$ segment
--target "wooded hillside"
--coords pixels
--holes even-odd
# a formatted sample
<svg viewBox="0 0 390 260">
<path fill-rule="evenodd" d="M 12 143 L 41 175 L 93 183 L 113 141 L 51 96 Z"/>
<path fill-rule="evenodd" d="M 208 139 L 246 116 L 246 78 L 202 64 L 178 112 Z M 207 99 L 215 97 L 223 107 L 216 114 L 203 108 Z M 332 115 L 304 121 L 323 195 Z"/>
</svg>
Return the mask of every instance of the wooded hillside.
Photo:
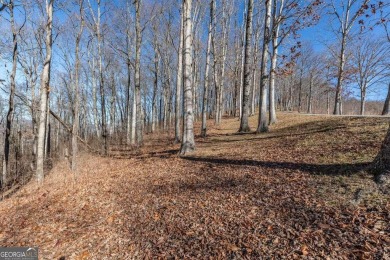
<svg viewBox="0 0 390 260">
<path fill-rule="evenodd" d="M 104 158 L 83 154 L 78 163 L 80 171 L 76 178 L 70 169 L 67 160 L 56 165 L 41 186 L 32 182 L 10 198 L 0 202 L 0 243 L 7 246 L 26 245 L 38 245 L 43 259 L 57 259 L 63 256 L 67 259 L 79 259 L 114 258 L 119 259 L 160 257 L 165 258 L 260 258 L 265 256 L 294 258 L 311 257 L 383 259 L 390 256 L 389 193 L 381 190 L 364 170 L 374 158 L 386 132 L 387 122 L 381 119 L 347 118 L 329 118 L 318 116 L 300 116 L 296 114 L 279 114 L 280 122 L 271 128 L 271 132 L 262 136 L 236 133 L 239 122 L 235 119 L 227 119 L 218 127 L 213 127 L 210 121 L 209 137 L 195 139 L 198 145 L 197 151 L 189 157 L 182 158 L 178 156 L 180 144 L 172 145 L 164 134 L 155 134 L 146 138 L 144 147 L 137 153 L 119 146 L 112 149 L 109 157 Z M 253 116 L 249 126 L 257 125 Z"/>
</svg>

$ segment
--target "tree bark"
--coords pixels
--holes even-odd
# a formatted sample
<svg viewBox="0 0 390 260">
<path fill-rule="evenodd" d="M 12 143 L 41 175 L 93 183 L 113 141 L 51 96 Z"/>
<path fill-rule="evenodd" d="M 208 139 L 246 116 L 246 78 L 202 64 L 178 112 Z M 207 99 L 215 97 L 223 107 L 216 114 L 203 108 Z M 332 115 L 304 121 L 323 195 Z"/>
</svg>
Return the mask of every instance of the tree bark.
<svg viewBox="0 0 390 260">
<path fill-rule="evenodd" d="M 183 84 L 183 57 L 184 25 L 184 18 L 183 11 L 184 13 L 184 8 L 182 8 L 181 12 L 182 12 L 181 16 L 180 25 L 180 36 L 178 54 L 178 64 L 177 79 L 176 83 L 175 110 L 175 138 L 174 142 L 179 144 L 180 140 L 180 132 L 181 128 L 180 119 L 182 114 L 180 112 L 181 100 Z"/>
<path fill-rule="evenodd" d="M 44 177 L 44 164 L 45 142 L 45 138 L 47 118 L 47 104 L 49 96 L 50 88 L 50 71 L 51 67 L 52 47 L 52 31 L 53 9 L 53 4 L 54 0 L 50 0 L 46 2 L 46 9 L 47 19 L 45 27 L 46 35 L 45 43 L 46 47 L 46 55 L 43 69 L 41 77 L 40 96 L 40 111 L 38 131 L 37 156 L 37 160 L 36 175 L 38 183 L 42 184 Z"/>
<path fill-rule="evenodd" d="M 242 32 L 240 51 L 241 49 L 241 57 L 240 76 L 240 85 L 238 94 L 239 94 L 238 100 L 239 114 L 239 120 L 241 120 L 242 114 L 243 113 L 242 108 L 243 89 L 244 75 L 245 55 L 244 56 L 245 48 L 245 41 L 246 29 L 247 13 L 247 4 L 246 6 L 245 4 L 243 18 L 244 16 L 243 22 L 244 20 Z"/>
<path fill-rule="evenodd" d="M 71 167 L 74 174 L 77 170 L 77 161 L 78 147 L 79 123 L 80 119 L 79 110 L 79 83 L 80 61 L 79 55 L 80 49 L 80 43 L 83 31 L 84 24 L 83 15 L 83 0 L 79 0 L 80 28 L 76 38 L 75 59 L 75 70 L 74 105 L 73 125 L 72 134 L 72 158 Z"/>
<path fill-rule="evenodd" d="M 131 113 L 130 104 L 130 99 L 131 79 L 131 73 L 130 54 L 127 59 L 127 80 L 126 99 L 126 118 L 127 122 L 126 123 L 126 141 L 127 145 L 130 145 L 131 143 L 131 116 L 130 111 Z M 130 49 L 128 46 L 128 53 Z"/>
<path fill-rule="evenodd" d="M 256 97 L 258 92 L 257 91 L 257 80 L 258 66 L 257 68 L 258 62 L 259 47 L 260 37 L 260 29 L 259 27 L 256 31 L 254 50 L 254 58 L 253 56 L 254 61 L 252 69 L 253 76 L 252 77 L 252 86 L 251 101 L 251 105 L 250 114 L 252 117 L 255 113 L 256 107 Z M 260 26 L 260 22 L 259 21 L 257 26 L 261 27 Z M 260 21 L 260 16 L 259 19 Z"/>
<path fill-rule="evenodd" d="M 224 91 L 226 66 L 226 62 L 228 45 L 228 31 L 229 19 L 229 15 L 225 9 L 228 7 L 223 6 L 223 29 L 222 27 L 223 33 L 223 41 L 222 52 L 221 67 L 221 71 L 220 84 L 219 91 L 220 92 L 216 93 L 220 97 L 218 99 L 219 101 L 217 110 L 218 112 L 216 116 L 216 121 L 217 125 L 219 125 L 222 119 L 222 115 L 224 112 L 224 94 L 223 96 Z"/>
<path fill-rule="evenodd" d="M 157 117 L 157 94 L 158 86 L 159 66 L 159 54 L 157 36 L 157 29 L 158 28 L 154 27 L 154 40 L 153 38 L 154 44 L 154 84 L 152 98 L 152 110 L 151 119 L 152 123 L 151 130 L 152 134 L 156 129 Z"/>
<path fill-rule="evenodd" d="M 136 11 L 136 43 L 135 74 L 135 93 L 134 91 L 135 96 L 136 108 L 135 112 L 136 116 L 136 141 L 137 145 L 142 145 L 143 139 L 142 127 L 141 102 L 141 96 L 140 73 L 140 66 L 141 44 L 141 35 L 140 12 L 140 4 L 141 0 L 135 0 L 134 3 Z"/>
<path fill-rule="evenodd" d="M 260 90 L 260 108 L 258 124 L 257 133 L 268 132 L 267 115 L 267 85 L 269 77 L 267 67 L 268 66 L 269 54 L 270 33 L 271 27 L 271 20 L 272 0 L 266 0 L 265 2 L 266 6 L 266 10 L 264 28 L 264 33 L 263 48 L 261 66 Z"/>
<path fill-rule="evenodd" d="M 110 123 L 109 134 L 111 138 L 114 135 L 115 131 L 116 112 L 116 92 L 115 77 L 113 72 L 112 71 L 111 80 L 111 88 L 110 107 Z"/>
<path fill-rule="evenodd" d="M 313 76 L 311 75 L 310 74 L 309 90 L 308 98 L 307 113 L 310 114 L 312 113 L 312 94 L 313 80 Z"/>
<path fill-rule="evenodd" d="M 204 85 L 203 97 L 202 112 L 202 120 L 201 135 L 202 137 L 206 137 L 207 131 L 207 109 L 208 97 L 209 81 L 211 52 L 211 46 L 213 34 L 212 34 L 214 22 L 214 4 L 215 4 L 214 0 L 210 0 L 210 18 L 208 36 L 208 40 L 206 58 L 205 76 Z"/>
<path fill-rule="evenodd" d="M 281 16 L 281 11 L 284 7 L 284 0 L 280 0 L 280 9 L 281 10 L 277 11 L 277 5 L 275 0 L 273 8 L 272 37 L 272 49 L 271 66 L 269 84 L 269 124 L 271 125 L 277 122 L 276 112 L 275 95 L 275 88 L 276 70 L 278 53 L 279 41 L 278 43 L 280 25 L 279 16 Z"/>
<path fill-rule="evenodd" d="M 388 85 L 388 91 L 386 99 L 384 105 L 382 112 L 382 115 L 389 115 L 390 111 L 390 82 Z"/>
<path fill-rule="evenodd" d="M 96 135 L 96 136 L 99 140 L 101 137 L 101 133 L 99 125 L 98 113 L 97 100 L 97 84 L 96 79 L 95 62 L 95 58 L 92 56 L 90 60 L 93 60 L 88 62 L 91 72 L 92 80 L 91 78 L 92 84 L 92 89 L 93 109 L 93 119 Z"/>
<path fill-rule="evenodd" d="M 129 20 L 130 14 L 130 4 L 128 0 L 126 3 L 127 13 L 126 11 L 127 23 L 128 25 L 126 31 L 126 36 L 127 54 L 126 52 L 127 58 L 127 78 L 126 99 L 126 120 L 127 118 L 126 127 L 126 142 L 128 146 L 132 143 L 131 128 L 132 127 L 130 103 L 131 81 L 131 52 L 130 25 L 130 18 Z"/>
<path fill-rule="evenodd" d="M 14 101 L 16 84 L 15 79 L 16 75 L 17 63 L 18 51 L 17 32 L 14 19 L 14 4 L 13 0 L 11 0 L 8 5 L 10 13 L 10 19 L 12 34 L 13 42 L 12 69 L 10 77 L 10 85 L 9 102 L 9 106 L 7 115 L 6 120 L 5 139 L 4 144 L 3 170 L 2 178 L 0 178 L 0 189 L 7 184 L 7 178 L 9 174 L 9 158 L 11 137 L 12 125 L 14 110 Z"/>
<path fill-rule="evenodd" d="M 184 125 L 182 143 L 180 153 L 181 155 L 185 155 L 194 151 L 195 149 L 194 133 L 193 128 L 193 114 L 192 81 L 191 69 L 192 59 L 192 34 L 191 36 L 192 28 L 191 14 L 192 6 L 192 0 L 183 0 L 184 18 L 183 20 L 185 25 L 184 30 Z"/>
<path fill-rule="evenodd" d="M 239 132 L 250 132 L 249 121 L 249 106 L 250 84 L 251 68 L 250 63 L 251 57 L 251 52 L 252 30 L 253 8 L 253 0 L 248 0 L 248 11 L 246 25 L 245 47 L 244 56 L 245 61 L 244 64 L 244 72 L 243 87 L 242 110 L 241 122 Z"/>
<path fill-rule="evenodd" d="M 376 170 L 377 176 L 376 176 L 379 183 L 385 184 L 386 186 L 390 186 L 390 124 L 385 138 L 383 142 L 380 150 L 375 160 L 374 161 L 374 167 Z"/>
<path fill-rule="evenodd" d="M 335 99 L 335 104 L 333 114 L 336 115 L 341 115 L 342 113 L 342 108 L 341 101 L 343 88 L 342 87 L 344 71 L 345 61 L 345 56 L 346 38 L 347 36 L 344 32 L 342 35 L 341 47 L 339 61 L 336 90 Z"/>
<path fill-rule="evenodd" d="M 365 113 L 365 108 L 366 96 L 366 92 L 365 88 L 366 90 L 365 86 L 361 91 L 361 95 L 360 110 L 360 115 L 364 115 Z"/>
<path fill-rule="evenodd" d="M 97 16 L 97 20 L 95 20 L 96 26 L 98 44 L 99 68 L 99 89 L 101 101 L 101 127 L 102 125 L 101 135 L 103 139 L 103 145 L 102 149 L 105 156 L 108 154 L 108 140 L 107 123 L 106 112 L 105 95 L 104 86 L 103 63 L 102 41 L 101 28 L 101 0 L 97 0 L 98 12 Z"/>
</svg>

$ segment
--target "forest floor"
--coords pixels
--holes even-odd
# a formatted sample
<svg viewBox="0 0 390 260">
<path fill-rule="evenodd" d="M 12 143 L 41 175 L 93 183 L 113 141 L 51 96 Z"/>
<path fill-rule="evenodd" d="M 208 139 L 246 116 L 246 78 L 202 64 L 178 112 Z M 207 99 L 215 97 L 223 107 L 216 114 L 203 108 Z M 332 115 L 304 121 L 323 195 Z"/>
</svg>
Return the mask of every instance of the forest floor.
<svg viewBox="0 0 390 260">
<path fill-rule="evenodd" d="M 238 134 L 239 121 L 227 118 L 218 128 L 210 122 L 208 138 L 196 137 L 197 152 L 184 158 L 178 156 L 179 145 L 172 145 L 172 138 L 165 134 L 145 135 L 145 147 L 137 151 L 118 145 L 111 148 L 110 157 L 104 158 L 88 154 L 80 155 L 78 175 L 74 178 L 66 161 L 57 163 L 40 187 L 33 180 L 11 197 L 0 202 L 0 246 L 39 246 L 41 259 L 124 259 L 155 258 L 202 259 L 206 258 L 241 259 L 305 258 L 352 259 L 390 259 L 390 192 L 377 185 L 365 170 L 378 152 L 388 126 L 388 119 L 315 116 L 304 116 L 293 113 L 281 113 L 277 124 L 266 134 Z M 255 116 L 250 119 L 254 131 L 257 120 Z"/>
</svg>

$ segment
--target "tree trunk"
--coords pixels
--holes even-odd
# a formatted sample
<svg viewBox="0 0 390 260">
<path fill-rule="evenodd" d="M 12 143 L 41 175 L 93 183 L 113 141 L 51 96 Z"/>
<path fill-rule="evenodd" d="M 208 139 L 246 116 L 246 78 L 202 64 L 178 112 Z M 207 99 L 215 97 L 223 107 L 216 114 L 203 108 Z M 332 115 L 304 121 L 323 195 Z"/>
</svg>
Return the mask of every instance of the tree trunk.
<svg viewBox="0 0 390 260">
<path fill-rule="evenodd" d="M 223 95 L 224 91 L 225 73 L 226 63 L 228 44 L 228 28 L 229 14 L 226 13 L 226 10 L 223 11 L 223 41 L 221 67 L 221 72 L 220 83 L 219 92 L 215 94 L 219 95 L 218 101 L 219 99 L 218 108 L 218 112 L 216 117 L 217 119 L 217 124 L 218 126 L 221 122 L 222 118 L 222 114 L 224 113 L 224 97 Z M 222 8 L 225 9 L 225 7 Z"/>
<path fill-rule="evenodd" d="M 136 95 L 134 90 L 133 92 L 133 96 L 131 119 L 131 143 L 132 145 L 136 144 L 136 128 L 137 112 L 136 99 Z M 161 108 L 161 104 L 160 102 L 160 106 Z"/>
<path fill-rule="evenodd" d="M 277 122 L 276 114 L 275 93 L 275 85 L 276 71 L 278 51 L 278 42 L 280 23 L 278 20 L 279 19 L 276 8 L 276 0 L 273 7 L 273 19 L 272 38 L 272 51 L 271 64 L 269 84 L 269 124 L 271 125 Z M 280 4 L 282 7 L 284 3 L 284 1 L 282 0 Z"/>
<path fill-rule="evenodd" d="M 365 113 L 365 109 L 366 95 L 366 91 L 364 87 L 362 91 L 361 90 L 361 95 L 360 110 L 360 115 L 364 115 Z"/>
<path fill-rule="evenodd" d="M 241 107 L 239 107 L 239 103 L 241 103 L 240 99 L 239 101 L 240 95 L 240 90 L 242 82 L 240 82 L 241 78 L 240 73 L 241 60 L 240 55 L 241 51 L 240 44 L 240 37 L 237 33 L 237 37 L 235 45 L 235 62 L 234 79 L 234 83 L 233 104 L 233 116 L 237 118 L 237 111 L 240 111 L 241 114 Z M 235 27 L 237 32 L 237 26 L 235 26 Z M 239 114 L 239 118 L 241 118 L 241 115 Z"/>
<path fill-rule="evenodd" d="M 176 83 L 175 110 L 175 138 L 174 142 L 179 144 L 180 140 L 180 131 L 181 126 L 180 121 L 181 115 L 180 110 L 181 102 L 181 98 L 182 94 L 181 91 L 183 87 L 183 52 L 184 30 L 184 8 L 182 8 L 181 12 L 182 12 L 181 16 L 180 25 L 180 37 L 178 53 L 178 64 L 177 79 Z"/>
<path fill-rule="evenodd" d="M 213 34 L 212 35 L 214 20 L 214 4 L 215 4 L 214 0 L 210 0 L 210 18 L 208 36 L 208 41 L 206 57 L 205 77 L 204 84 L 203 98 L 202 111 L 202 120 L 201 135 L 202 137 L 206 137 L 207 127 L 207 108 L 209 81 L 211 52 L 211 46 Z"/>
<path fill-rule="evenodd" d="M 38 183 L 42 184 L 44 177 L 44 164 L 45 142 L 46 125 L 47 111 L 47 104 L 49 96 L 50 88 L 50 76 L 52 49 L 52 31 L 53 9 L 53 4 L 54 0 L 50 0 L 46 2 L 46 8 L 47 20 L 45 28 L 46 34 L 46 38 L 45 42 L 46 48 L 46 55 L 43 69 L 41 77 L 40 98 L 40 111 L 38 131 L 37 158 L 36 176 Z"/>
<path fill-rule="evenodd" d="M 168 130 L 169 131 L 171 123 L 171 117 L 170 119 L 171 111 L 171 105 L 172 107 L 171 98 L 171 88 L 170 84 L 171 80 L 171 72 L 170 68 L 169 59 L 170 58 L 166 57 L 166 69 L 165 74 L 167 78 L 165 84 L 164 89 L 165 87 L 165 102 L 164 109 L 165 107 L 164 115 L 165 113 L 164 120 L 164 130 Z"/>
<path fill-rule="evenodd" d="M 214 75 L 215 95 L 214 110 L 215 116 L 214 120 L 216 125 L 219 125 L 219 117 L 218 119 L 219 111 L 219 105 L 217 105 L 221 102 L 219 100 L 220 96 L 219 93 L 220 83 L 218 67 L 219 58 L 218 57 L 215 40 L 213 37 L 213 65 Z"/>
<path fill-rule="evenodd" d="M 92 88 L 93 108 L 93 117 L 94 125 L 96 133 L 96 137 L 100 139 L 101 135 L 101 131 L 100 130 L 98 117 L 97 98 L 97 84 L 96 80 L 95 63 L 95 58 L 92 56 L 90 60 L 92 60 L 92 62 L 90 61 L 88 61 L 92 76 Z"/>
<path fill-rule="evenodd" d="M 131 79 L 131 71 L 130 56 L 128 56 L 127 61 L 127 80 L 126 99 L 126 121 L 127 119 L 126 126 L 126 141 L 127 145 L 130 145 L 131 143 L 131 116 L 130 111 L 131 113 L 130 104 L 130 99 Z M 131 48 L 128 48 L 128 54 L 130 49 Z"/>
<path fill-rule="evenodd" d="M 390 112 L 390 82 L 388 85 L 388 91 L 386 99 L 384 105 L 382 112 L 382 115 L 388 115 Z"/>
<path fill-rule="evenodd" d="M 101 0 L 97 0 L 98 9 L 98 13 L 97 17 L 96 28 L 98 41 L 98 45 L 99 67 L 99 87 L 101 102 L 101 127 L 102 125 L 101 135 L 103 139 L 103 154 L 106 156 L 108 153 L 108 140 L 107 123 L 106 112 L 105 95 L 104 86 L 103 63 L 102 41 L 101 28 L 101 7 L 100 9 Z"/>
<path fill-rule="evenodd" d="M 128 146 L 132 143 L 131 130 L 132 125 L 131 116 L 130 102 L 131 82 L 131 48 L 130 29 L 131 31 L 130 25 L 131 23 L 129 18 L 131 14 L 130 13 L 130 5 L 129 1 L 126 1 L 127 14 L 126 16 L 128 25 L 126 31 L 126 36 L 127 54 L 126 52 L 127 58 L 127 74 L 126 103 L 126 120 L 127 118 L 126 127 L 126 142 Z"/>
<path fill-rule="evenodd" d="M 191 69 L 192 59 L 192 34 L 191 36 L 192 28 L 191 14 L 192 4 L 192 0 L 183 0 L 184 18 L 183 20 L 185 25 L 184 30 L 184 125 L 182 143 L 180 154 L 185 155 L 195 150 L 195 146 L 193 126 L 193 116 L 192 81 Z"/>
<path fill-rule="evenodd" d="M 12 123 L 14 111 L 14 100 L 16 83 L 15 81 L 17 65 L 18 48 L 17 37 L 17 31 L 15 26 L 14 15 L 14 4 L 13 0 L 9 2 L 10 19 L 13 41 L 12 69 L 10 77 L 10 84 L 9 103 L 8 114 L 7 112 L 6 123 L 5 136 L 4 147 L 3 170 L 2 178 L 0 178 L 0 189 L 7 184 L 7 178 L 9 174 L 9 158 L 11 137 Z"/>
<path fill-rule="evenodd" d="M 298 113 L 300 113 L 302 109 L 302 95 L 303 79 L 303 68 L 301 68 L 299 81 L 298 96 Z"/>
<path fill-rule="evenodd" d="M 83 31 L 84 22 L 83 17 L 83 0 L 79 0 L 79 4 L 80 24 L 80 28 L 76 38 L 75 59 L 75 67 L 74 102 L 74 113 L 73 118 L 72 141 L 72 159 L 71 166 L 74 173 L 77 171 L 77 160 L 78 148 L 79 122 L 80 118 L 79 111 L 79 79 L 80 63 L 79 52 L 80 47 L 79 47 Z"/>
<path fill-rule="evenodd" d="M 379 182 L 386 185 L 386 186 L 390 186 L 390 126 L 389 124 L 389 128 L 385 138 L 382 144 L 381 149 L 378 154 L 375 160 L 374 161 L 374 167 L 376 168 L 377 172 L 377 178 Z"/>
<path fill-rule="evenodd" d="M 253 74 L 252 79 L 253 79 L 252 84 L 251 103 L 250 116 L 251 114 L 251 116 L 255 114 L 256 105 L 257 87 L 257 80 L 258 66 L 257 68 L 258 62 L 259 47 L 260 37 L 260 28 L 258 28 L 256 32 L 255 40 L 254 53 L 254 61 L 252 71 Z M 261 23 L 258 23 L 258 27 L 260 24 Z"/>
<path fill-rule="evenodd" d="M 114 134 L 115 130 L 116 112 L 116 90 L 114 73 L 112 71 L 111 80 L 111 88 L 110 107 L 110 127 L 109 134 L 111 138 Z"/>
<path fill-rule="evenodd" d="M 157 94 L 158 86 L 159 66 L 159 54 L 158 50 L 157 33 L 157 28 L 153 31 L 155 32 L 154 39 L 154 50 L 155 54 L 154 61 L 154 84 L 152 98 L 152 110 L 151 119 L 152 123 L 151 130 L 152 134 L 156 130 L 157 116 Z"/>
<path fill-rule="evenodd" d="M 264 28 L 264 35 L 263 46 L 261 66 L 260 92 L 260 108 L 258 124 L 257 133 L 266 132 L 268 131 L 267 116 L 267 88 L 269 76 L 267 70 L 269 55 L 270 29 L 271 31 L 271 20 L 272 0 L 266 0 L 265 2 L 266 6 L 266 10 Z"/>
<path fill-rule="evenodd" d="M 307 109 L 307 113 L 310 114 L 312 113 L 312 93 L 313 81 L 313 77 L 311 74 L 310 76 L 309 89 L 308 102 Z"/>
<path fill-rule="evenodd" d="M 253 7 L 253 0 L 248 0 L 248 12 L 246 24 L 245 48 L 244 55 L 245 62 L 244 63 L 244 72 L 243 87 L 242 110 L 241 122 L 239 132 L 250 132 L 249 121 L 249 104 L 250 86 L 250 82 L 251 70 L 250 63 L 252 35 L 252 29 Z"/>
<path fill-rule="evenodd" d="M 330 112 L 330 94 L 328 90 L 326 94 L 327 94 L 327 113 L 329 116 Z"/>
<path fill-rule="evenodd" d="M 137 145 L 142 145 L 143 139 L 142 127 L 141 104 L 141 96 L 140 73 L 140 66 L 141 44 L 141 35 L 140 12 L 140 1 L 142 0 L 135 0 L 134 3 L 136 11 L 136 47 L 135 70 L 135 90 L 136 112 L 135 110 L 136 118 L 136 141 Z"/>
<path fill-rule="evenodd" d="M 243 30 L 243 32 L 241 40 L 241 44 L 240 48 L 241 52 L 241 57 L 240 76 L 240 85 L 238 102 L 239 112 L 239 120 L 241 120 L 242 114 L 243 113 L 242 108 L 243 89 L 244 75 L 245 56 L 244 52 L 245 52 L 244 44 L 246 33 L 246 24 L 245 24 L 247 20 L 247 7 L 245 4 L 244 12 L 244 16 L 243 14 L 244 20 L 242 32 Z"/>
<path fill-rule="evenodd" d="M 342 87 L 344 70 L 345 62 L 345 56 L 346 38 L 347 36 L 344 32 L 342 35 L 341 48 L 340 53 L 337 80 L 336 91 L 335 100 L 335 104 L 333 114 L 336 115 L 341 115 L 342 113 L 342 103 L 341 105 L 342 99 Z"/>
</svg>

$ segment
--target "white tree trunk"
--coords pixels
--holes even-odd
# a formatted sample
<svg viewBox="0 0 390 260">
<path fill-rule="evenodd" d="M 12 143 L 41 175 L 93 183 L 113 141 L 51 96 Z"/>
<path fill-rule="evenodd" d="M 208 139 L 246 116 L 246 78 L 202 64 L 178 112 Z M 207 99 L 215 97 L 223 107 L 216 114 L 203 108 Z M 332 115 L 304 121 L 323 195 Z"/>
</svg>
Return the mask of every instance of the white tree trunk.
<svg viewBox="0 0 390 260">
<path fill-rule="evenodd" d="M 192 0 L 183 0 L 183 5 L 184 13 L 183 11 L 185 25 L 184 30 L 184 124 L 182 144 L 180 152 L 181 155 L 185 155 L 195 150 L 195 145 L 193 123 L 193 114 L 192 81 L 192 71 L 191 67 L 192 61 L 192 34 L 191 36 L 192 28 L 191 12 L 192 8 Z"/>
<path fill-rule="evenodd" d="M 184 8 L 182 8 L 181 12 L 182 12 L 181 16 L 180 25 L 180 36 L 178 54 L 178 64 L 177 79 L 176 84 L 175 117 L 175 141 L 176 143 L 180 142 L 180 130 L 181 126 L 180 121 L 181 115 L 180 111 L 181 101 L 183 82 L 183 52 L 184 30 L 184 18 L 183 11 L 184 13 Z"/>
<path fill-rule="evenodd" d="M 48 0 L 46 3 L 46 9 L 47 19 L 45 28 L 46 34 L 46 38 L 45 42 L 46 48 L 46 55 L 43 69 L 41 77 L 40 96 L 40 104 L 38 133 L 37 156 L 37 160 L 36 175 L 38 183 L 42 183 L 44 179 L 44 164 L 45 142 L 45 138 L 47 118 L 47 105 L 50 89 L 50 72 L 52 52 L 52 31 L 53 9 L 53 4 L 54 0 Z"/>
<path fill-rule="evenodd" d="M 143 124 L 142 120 L 141 109 L 142 109 L 141 104 L 141 99 L 140 66 L 141 44 L 141 35 L 140 12 L 140 0 L 135 0 L 134 3 L 136 11 L 136 24 L 135 22 L 136 28 L 136 43 L 135 74 L 135 90 L 134 94 L 135 96 L 136 108 L 133 112 L 136 116 L 136 141 L 137 145 L 142 145 L 143 140 L 142 125 Z"/>
<path fill-rule="evenodd" d="M 246 24 L 245 48 L 244 55 L 244 76 L 242 85 L 243 85 L 242 109 L 241 122 L 239 132 L 250 132 L 249 121 L 249 106 L 250 84 L 251 69 L 250 64 L 252 33 L 253 6 L 253 0 L 248 0 L 248 12 Z"/>
<path fill-rule="evenodd" d="M 202 112 L 202 120 L 201 135 L 206 138 L 207 126 L 207 108 L 208 102 L 209 80 L 210 68 L 211 50 L 211 46 L 213 34 L 212 35 L 214 20 L 214 0 L 210 0 L 210 18 L 208 34 L 208 40 L 206 58 L 205 76 L 204 85 L 203 97 Z"/>
<path fill-rule="evenodd" d="M 260 90 L 260 108 L 258 124 L 257 132 L 268 132 L 267 115 L 267 83 L 269 79 L 269 74 L 267 68 L 268 67 L 269 53 L 270 34 L 271 30 L 271 20 L 272 0 L 266 0 L 265 2 L 266 6 L 266 10 L 264 28 L 263 50 L 262 55 L 261 67 Z"/>
<path fill-rule="evenodd" d="M 278 51 L 278 41 L 277 36 L 278 38 L 279 24 L 275 30 L 273 38 L 273 51 L 271 61 L 271 66 L 269 84 L 269 123 L 270 125 L 276 123 L 277 119 L 276 114 L 275 93 L 275 88 L 276 70 Z"/>
</svg>

